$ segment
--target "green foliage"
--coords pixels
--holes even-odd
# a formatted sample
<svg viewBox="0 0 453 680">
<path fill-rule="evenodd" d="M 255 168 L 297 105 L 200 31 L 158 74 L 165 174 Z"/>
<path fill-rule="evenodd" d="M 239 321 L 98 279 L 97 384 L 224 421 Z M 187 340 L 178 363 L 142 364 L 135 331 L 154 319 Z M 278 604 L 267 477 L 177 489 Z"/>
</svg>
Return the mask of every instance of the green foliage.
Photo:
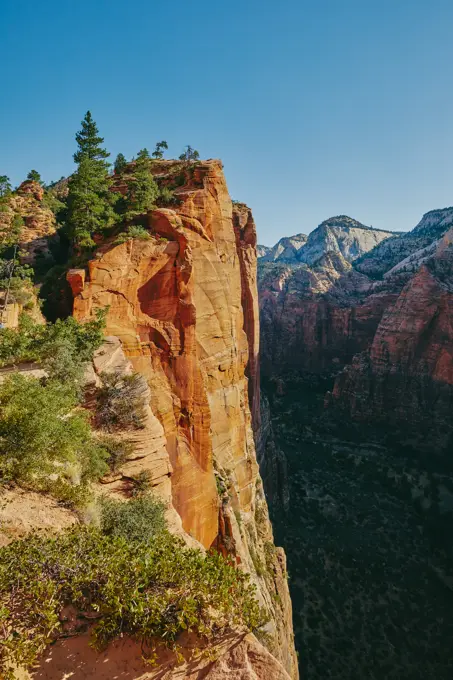
<svg viewBox="0 0 453 680">
<path fill-rule="evenodd" d="M 78 150 L 74 155 L 74 162 L 79 165 L 85 157 L 91 160 L 102 161 L 109 157 L 109 153 L 101 146 L 104 142 L 104 138 L 99 136 L 97 125 L 93 119 L 90 111 L 87 112 L 81 124 L 81 130 L 77 132 L 75 138 L 78 145 Z M 103 167 L 107 167 L 106 162 Z"/>
<path fill-rule="evenodd" d="M 11 186 L 9 178 L 5 175 L 0 175 L 0 198 L 2 198 L 8 196 L 11 192 Z"/>
<path fill-rule="evenodd" d="M 146 645 L 158 640 L 173 648 L 177 647 L 178 634 L 187 630 L 211 640 L 219 638 L 231 626 L 253 631 L 266 622 L 256 599 L 254 587 L 249 584 L 249 577 L 216 554 L 203 555 L 200 551 L 184 547 L 181 541 L 162 531 L 148 542 L 133 540 L 128 542 L 121 536 L 104 535 L 95 529 L 80 526 L 65 531 L 53 539 L 35 535 L 0 549 L 0 634 L 3 638 L 0 648 L 0 671 L 5 680 L 13 678 L 13 665 L 30 667 L 43 650 L 62 633 L 59 616 L 64 606 L 73 605 L 77 611 L 89 612 L 93 622 L 92 639 L 95 648 L 103 648 L 120 635 L 129 635 Z"/>
<path fill-rule="evenodd" d="M 266 566 L 259 556 L 255 549 L 252 547 L 250 547 L 250 555 L 257 575 L 264 578 L 267 574 Z"/>
<path fill-rule="evenodd" d="M 163 141 L 157 143 L 154 152 L 152 153 L 152 157 L 156 159 L 162 159 L 163 157 L 163 152 L 168 149 L 168 146 L 167 142 L 163 140 Z"/>
<path fill-rule="evenodd" d="M 106 461 L 109 467 L 112 472 L 117 472 L 128 459 L 135 449 L 133 445 L 130 441 L 107 435 L 105 435 L 99 439 L 99 442 L 108 455 L 108 457 Z"/>
<path fill-rule="evenodd" d="M 98 161 L 87 158 L 83 158 L 76 173 L 72 176 L 69 182 L 68 207 L 68 225 L 69 235 L 80 248 L 92 248 L 95 244 L 92 236 L 97 232 L 101 232 L 110 228 L 115 223 L 115 214 L 113 208 L 113 198 L 114 194 L 109 191 L 110 181 L 106 169 Z"/>
<path fill-rule="evenodd" d="M 79 148 L 74 155 L 74 160 L 78 164 L 78 168 L 69 181 L 67 228 L 70 236 L 77 245 L 82 248 L 90 248 L 94 246 L 93 235 L 97 232 L 102 232 L 109 229 L 115 223 L 115 215 L 113 206 L 118 197 L 109 190 L 111 181 L 108 175 L 108 163 L 104 160 L 110 155 L 101 145 L 104 140 L 99 136 L 97 127 L 89 111 L 82 122 L 82 130 L 75 135 Z"/>
<path fill-rule="evenodd" d="M 216 474 L 215 477 L 217 492 L 220 498 L 221 497 L 228 492 L 228 490 L 224 480 L 219 474 Z"/>
<path fill-rule="evenodd" d="M 114 171 L 116 175 L 119 175 L 127 166 L 127 161 L 125 157 L 122 153 L 119 153 L 116 158 L 114 164 Z"/>
<path fill-rule="evenodd" d="M 272 541 L 266 541 L 264 544 L 264 554 L 265 558 L 266 566 L 268 573 L 271 573 L 274 567 L 276 556 L 276 547 Z"/>
<path fill-rule="evenodd" d="M 257 503 L 255 510 L 255 522 L 257 526 L 261 530 L 266 527 L 267 514 L 266 507 L 264 503 Z"/>
<path fill-rule="evenodd" d="M 13 373 L 0 386 L 0 476 L 5 480 L 12 480 L 22 485 L 41 490 L 51 490 L 59 497 L 65 498 L 65 488 L 80 485 L 84 490 L 89 481 L 101 477 L 107 470 L 106 459 L 108 454 L 93 438 L 86 413 L 74 410 L 78 402 L 72 385 L 52 380 L 44 384 L 36 379 Z"/>
<path fill-rule="evenodd" d="M 125 221 L 131 221 L 137 216 L 147 212 L 154 208 L 157 199 L 159 194 L 159 188 L 152 175 L 150 168 L 150 160 L 148 156 L 140 156 L 140 152 L 134 166 L 133 173 L 128 174 L 125 178 L 127 186 L 126 196 L 123 202 L 124 206 L 123 214 Z"/>
<path fill-rule="evenodd" d="M 145 404 L 148 387 L 143 377 L 136 373 L 129 375 L 123 375 L 119 372 L 101 373 L 102 386 L 97 393 L 96 414 L 97 425 L 110 432 L 119 429 L 140 429 L 143 425 L 145 414 Z"/>
<path fill-rule="evenodd" d="M 199 152 L 191 147 L 190 145 L 186 145 L 185 150 L 183 152 L 179 157 L 179 161 L 180 160 L 187 162 L 193 162 L 198 160 L 199 158 Z"/>
<path fill-rule="evenodd" d="M 93 353 L 103 342 L 103 329 L 105 325 L 105 310 L 99 310 L 94 320 L 81 324 L 72 317 L 64 320 L 57 320 L 55 324 L 38 324 L 25 314 L 20 316 L 18 329 L 0 329 L 0 366 L 10 365 L 25 361 L 40 361 L 44 362 L 52 378 L 66 380 L 68 375 L 75 377 L 71 370 L 76 366 L 81 366 L 92 358 Z M 70 358 L 66 367 L 64 365 L 64 358 L 57 355 L 64 349 L 63 355 Z"/>
<path fill-rule="evenodd" d="M 178 200 L 175 196 L 173 191 L 168 187 L 161 187 L 159 194 L 159 202 L 163 205 L 172 205 L 177 204 Z"/>
<path fill-rule="evenodd" d="M 54 191 L 50 190 L 46 190 L 43 197 L 42 201 L 42 205 L 50 209 L 54 214 L 58 222 L 64 218 L 64 212 L 66 209 L 66 204 L 58 198 Z"/>
<path fill-rule="evenodd" d="M 24 224 L 24 220 L 20 214 L 14 213 L 11 221 L 6 221 L 3 226 L 0 224 L 0 250 L 3 251 L 19 242 Z M 3 206 L 7 211 L 8 207 L 0 205 L 0 210 Z"/>
<path fill-rule="evenodd" d="M 145 240 L 150 240 L 150 235 L 148 231 L 144 227 L 137 225 L 130 225 L 125 232 L 120 233 L 118 237 L 115 239 L 114 244 L 118 245 L 132 239 Z"/>
<path fill-rule="evenodd" d="M 158 534 L 164 531 L 166 527 L 165 518 L 165 505 L 149 493 L 136 496 L 126 502 L 105 498 L 100 501 L 101 511 L 101 529 L 104 534 L 114 537 L 121 537 L 128 541 L 143 542 L 148 543 Z"/>
<path fill-rule="evenodd" d="M 29 172 L 27 176 L 27 180 L 32 181 L 39 182 L 37 183 L 42 184 L 42 181 L 41 176 L 39 172 L 33 169 Z"/>
<path fill-rule="evenodd" d="M 140 150 L 137 155 L 137 160 L 143 160 L 148 159 L 151 157 L 147 148 L 144 148 Z"/>
<path fill-rule="evenodd" d="M 132 497 L 139 497 L 145 494 L 149 493 L 152 487 L 152 476 L 149 470 L 143 470 L 133 477 L 131 479 L 133 485 L 132 490 Z"/>
<path fill-rule="evenodd" d="M 33 275 L 33 268 L 26 264 L 22 265 L 18 264 L 16 260 L 0 259 L 0 290 L 5 288 L 8 280 L 16 278 L 22 282 L 25 281 L 30 281 Z M 11 279 L 11 274 L 13 275 Z"/>
</svg>

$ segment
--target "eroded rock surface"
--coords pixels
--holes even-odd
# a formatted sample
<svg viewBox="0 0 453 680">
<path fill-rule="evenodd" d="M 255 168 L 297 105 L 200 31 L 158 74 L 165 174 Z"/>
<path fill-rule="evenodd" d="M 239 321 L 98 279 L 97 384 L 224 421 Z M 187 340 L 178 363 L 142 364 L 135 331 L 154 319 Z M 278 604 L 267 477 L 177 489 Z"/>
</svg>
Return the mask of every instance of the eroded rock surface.
<svg viewBox="0 0 453 680">
<path fill-rule="evenodd" d="M 260 600 L 270 613 L 267 635 L 269 648 L 293 678 L 298 674 L 292 634 L 291 611 L 284 554 L 275 547 L 256 459 L 252 422 L 259 424 L 259 377 L 258 366 L 259 330 L 256 279 L 256 235 L 252 215 L 246 206 L 236 206 L 234 213 L 219 160 L 196 164 L 187 182 L 174 191 L 179 205 L 175 209 L 159 208 L 145 216 L 151 240 L 130 240 L 118 245 L 103 243 L 88 265 L 88 275 L 84 283 L 82 271 L 70 271 L 67 278 L 75 294 L 74 315 L 80 320 L 90 319 L 99 308 L 107 307 L 107 333 L 120 339 L 122 347 L 133 368 L 146 379 L 149 390 L 149 408 L 164 437 L 149 458 L 151 466 L 166 460 L 172 505 L 181 519 L 184 531 L 207 548 L 213 546 L 232 557 L 251 574 Z M 170 162 L 156 164 L 161 182 L 172 170 Z"/>
</svg>

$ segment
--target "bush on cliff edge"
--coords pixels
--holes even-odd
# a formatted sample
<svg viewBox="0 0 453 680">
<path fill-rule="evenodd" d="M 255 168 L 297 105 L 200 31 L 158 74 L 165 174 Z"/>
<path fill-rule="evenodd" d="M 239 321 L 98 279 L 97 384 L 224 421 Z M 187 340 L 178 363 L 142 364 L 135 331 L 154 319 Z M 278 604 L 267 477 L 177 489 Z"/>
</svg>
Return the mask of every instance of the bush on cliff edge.
<svg viewBox="0 0 453 680">
<path fill-rule="evenodd" d="M 252 630 L 264 624 L 263 614 L 254 596 L 254 586 L 250 585 L 248 575 L 238 570 L 217 554 L 203 555 L 200 551 L 184 547 L 181 541 L 164 531 L 149 542 L 127 541 L 121 536 L 107 536 L 92 528 L 76 527 L 59 534 L 55 539 L 34 535 L 0 549 L 0 675 L 7 680 L 13 677 L 13 665 L 30 667 L 49 644 L 63 634 L 61 611 L 70 604 L 81 614 L 76 632 L 82 633 L 91 625 L 92 645 L 100 650 L 122 634 L 130 635 L 145 646 L 152 645 L 157 640 L 176 650 L 178 634 L 189 630 L 209 640 L 215 639 L 231 626 L 238 626 L 245 630 Z"/>
</svg>

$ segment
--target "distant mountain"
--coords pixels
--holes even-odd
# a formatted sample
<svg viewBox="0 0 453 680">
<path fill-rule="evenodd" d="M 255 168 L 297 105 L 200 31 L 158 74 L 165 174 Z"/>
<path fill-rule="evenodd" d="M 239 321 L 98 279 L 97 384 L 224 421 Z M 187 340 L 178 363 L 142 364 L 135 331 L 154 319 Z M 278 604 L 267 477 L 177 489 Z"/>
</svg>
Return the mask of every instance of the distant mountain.
<svg viewBox="0 0 453 680">
<path fill-rule="evenodd" d="M 412 272 L 428 257 L 432 254 L 438 241 L 453 225 L 453 207 L 443 209 L 433 210 L 425 214 L 417 225 L 412 231 L 393 236 L 366 253 L 355 262 L 355 268 L 359 271 L 374 279 L 382 279 L 398 272 Z"/>
<path fill-rule="evenodd" d="M 259 245 L 256 246 L 257 256 L 259 258 L 263 257 L 266 255 L 271 251 L 271 248 L 267 246 L 257 244 Z"/>
<path fill-rule="evenodd" d="M 297 262 L 298 253 L 307 241 L 307 236 L 304 234 L 297 234 L 293 236 L 281 238 L 271 249 L 264 246 L 259 246 L 257 247 L 267 251 L 262 255 L 258 252 L 258 257 L 264 262 L 284 262 L 286 263 Z"/>
<path fill-rule="evenodd" d="M 340 255 L 348 262 L 352 262 L 362 256 L 384 240 L 395 236 L 392 232 L 374 229 L 359 222 L 347 216 L 342 215 L 330 218 L 322 223 L 312 232 L 308 236 L 300 234 L 280 239 L 274 247 L 258 253 L 259 261 L 263 263 L 268 262 L 292 264 L 306 264 L 312 267 L 328 253 Z"/>
</svg>

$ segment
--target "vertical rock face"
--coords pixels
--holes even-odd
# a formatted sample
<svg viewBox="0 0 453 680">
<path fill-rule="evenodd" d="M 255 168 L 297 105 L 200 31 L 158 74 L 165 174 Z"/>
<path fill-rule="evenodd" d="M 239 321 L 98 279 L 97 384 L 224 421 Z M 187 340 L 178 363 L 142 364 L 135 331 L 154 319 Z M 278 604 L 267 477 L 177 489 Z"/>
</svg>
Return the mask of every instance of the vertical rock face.
<svg viewBox="0 0 453 680">
<path fill-rule="evenodd" d="M 412 232 L 383 238 L 370 251 L 368 238 L 361 240 L 360 248 L 348 237 L 339 242 L 333 228 L 319 230 L 298 252 L 298 263 L 260 263 L 261 337 L 263 386 L 272 408 L 269 421 L 265 398 L 262 421 L 263 444 L 258 453 L 264 457 L 263 476 L 272 505 L 276 535 L 287 551 L 292 580 L 292 594 L 302 671 L 315 680 L 326 677 L 326 667 L 333 678 L 361 680 L 367 676 L 451 678 L 451 654 L 444 658 L 453 625 L 450 587 L 445 587 L 452 568 L 451 520 L 453 417 L 453 209 L 428 212 Z M 392 635 L 388 621 L 399 621 Z M 433 595 L 440 586 L 443 596 Z"/>
<path fill-rule="evenodd" d="M 72 270 L 67 277 L 74 290 L 74 315 L 81 320 L 89 319 L 99 308 L 108 307 L 106 334 L 118 337 L 135 370 L 146 377 L 150 390 L 150 409 L 162 425 L 171 468 L 169 473 L 173 505 L 180 516 L 185 531 L 207 547 L 214 545 L 223 552 L 231 555 L 249 571 L 258 588 L 258 596 L 270 613 L 268 628 L 271 652 L 281 661 L 292 677 L 298 677 L 292 633 L 291 606 L 286 580 L 284 553 L 275 548 L 255 453 L 251 409 L 255 423 L 259 422 L 258 344 L 259 330 L 256 282 L 256 236 L 251 212 L 244 206 L 235 209 L 234 216 L 220 161 L 206 161 L 194 166 L 187 183 L 175 191 L 179 204 L 175 210 L 157 209 L 147 215 L 150 240 L 130 240 L 120 245 L 104 244 L 89 265 L 88 278 L 83 284 L 82 272 Z"/>
<path fill-rule="evenodd" d="M 407 431 L 407 440 L 425 448 L 432 448 L 435 443 L 441 450 L 449 445 L 452 435 L 451 407 L 453 396 L 453 253 L 451 245 L 453 234 L 453 229 L 446 234 L 433 255 L 406 284 L 394 304 L 389 306 L 378 325 L 369 353 L 357 355 L 338 377 L 332 393 L 326 401 L 330 407 L 347 414 L 355 420 L 402 428 Z"/>
<path fill-rule="evenodd" d="M 242 204 L 233 204 L 233 224 L 235 232 L 237 252 L 239 257 L 241 278 L 241 300 L 244 318 L 244 330 L 247 336 L 249 353 L 248 362 L 246 369 L 246 374 L 249 379 L 248 387 L 250 408 L 252 416 L 253 427 L 255 434 L 260 426 L 259 363 L 259 312 L 257 282 L 257 243 L 256 230 L 252 214 L 249 208 Z"/>
</svg>

